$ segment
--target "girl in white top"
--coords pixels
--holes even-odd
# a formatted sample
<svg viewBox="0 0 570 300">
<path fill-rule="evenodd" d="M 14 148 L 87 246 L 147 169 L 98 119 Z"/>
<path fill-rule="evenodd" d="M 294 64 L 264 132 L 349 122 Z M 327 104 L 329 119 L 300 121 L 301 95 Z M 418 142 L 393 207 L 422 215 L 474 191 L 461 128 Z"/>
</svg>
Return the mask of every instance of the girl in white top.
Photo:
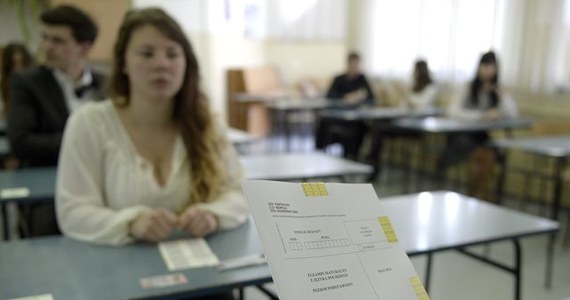
<svg viewBox="0 0 570 300">
<path fill-rule="evenodd" d="M 199 89 L 199 72 L 198 63 L 189 42 L 178 24 L 160 9 L 144 9 L 129 12 L 123 21 L 114 52 L 115 59 L 110 80 L 111 99 L 101 103 L 87 105 L 70 118 L 65 132 L 59 161 L 56 200 L 58 221 L 63 233 L 73 238 L 89 242 L 116 245 L 124 244 L 138 240 L 157 242 L 167 239 L 174 231 L 184 231 L 201 238 L 218 230 L 236 227 L 247 219 L 249 212 L 239 187 L 242 171 L 236 153 L 226 138 L 222 128 L 215 124 L 206 99 Z"/>
<path fill-rule="evenodd" d="M 413 79 L 413 83 L 412 87 L 408 87 L 401 85 L 396 86 L 400 93 L 403 100 L 400 106 L 405 108 L 414 113 L 422 113 L 434 111 L 436 107 L 436 102 L 438 94 L 438 89 L 431 78 L 427 62 L 423 60 L 419 60 L 414 63 Z M 404 137 L 409 138 L 420 138 L 419 134 L 411 132 L 399 130 L 381 123 L 372 130 L 371 137 L 371 144 L 370 151 L 366 160 L 373 165 L 374 169 L 373 174 L 368 178 L 372 181 L 377 179 L 380 175 L 384 141 L 390 138 Z"/>
<path fill-rule="evenodd" d="M 431 111 L 435 109 L 438 93 L 438 89 L 431 78 L 428 65 L 425 60 L 419 60 L 415 62 L 413 74 L 413 86 L 410 88 L 402 86 L 397 86 L 402 96 L 404 106 L 409 108 L 414 112 L 422 112 Z"/>
</svg>

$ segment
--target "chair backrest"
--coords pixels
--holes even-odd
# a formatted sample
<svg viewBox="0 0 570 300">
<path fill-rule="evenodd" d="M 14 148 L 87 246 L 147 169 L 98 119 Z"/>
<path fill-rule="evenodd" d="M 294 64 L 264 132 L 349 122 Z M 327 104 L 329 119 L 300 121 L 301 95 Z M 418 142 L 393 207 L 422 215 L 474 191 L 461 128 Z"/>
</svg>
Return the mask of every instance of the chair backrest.
<svg viewBox="0 0 570 300">
<path fill-rule="evenodd" d="M 532 134 L 536 136 L 559 135 L 563 135 L 565 134 L 570 135 L 570 121 L 558 120 L 545 120 L 543 121 L 536 121 L 532 128 Z"/>
<path fill-rule="evenodd" d="M 277 67 L 267 66 L 265 67 L 249 68 L 243 69 L 243 73 L 245 86 L 245 92 L 253 94 L 260 93 L 268 92 L 272 92 L 283 89 L 283 88 Z"/>
</svg>

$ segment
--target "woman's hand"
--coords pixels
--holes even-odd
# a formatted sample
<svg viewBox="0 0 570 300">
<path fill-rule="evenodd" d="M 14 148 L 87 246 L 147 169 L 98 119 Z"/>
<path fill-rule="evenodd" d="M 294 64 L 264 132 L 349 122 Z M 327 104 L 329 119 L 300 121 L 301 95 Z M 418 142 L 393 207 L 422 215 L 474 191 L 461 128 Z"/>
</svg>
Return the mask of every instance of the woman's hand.
<svg viewBox="0 0 570 300">
<path fill-rule="evenodd" d="M 208 235 L 212 233 L 217 230 L 218 226 L 218 221 L 215 215 L 207 211 L 196 206 L 191 206 L 180 216 L 179 223 L 179 229 L 189 233 L 196 237 L 203 237 Z"/>
<path fill-rule="evenodd" d="M 502 118 L 502 114 L 501 113 L 498 109 L 494 108 L 496 109 L 491 109 L 485 112 L 485 113 L 483 116 L 483 120 L 486 121 L 496 121 Z"/>
<path fill-rule="evenodd" d="M 130 224 L 129 229 L 130 234 L 137 239 L 153 242 L 159 242 L 167 239 L 178 226 L 178 217 L 170 211 L 165 209 L 153 209 L 153 210 L 142 213 Z"/>
</svg>

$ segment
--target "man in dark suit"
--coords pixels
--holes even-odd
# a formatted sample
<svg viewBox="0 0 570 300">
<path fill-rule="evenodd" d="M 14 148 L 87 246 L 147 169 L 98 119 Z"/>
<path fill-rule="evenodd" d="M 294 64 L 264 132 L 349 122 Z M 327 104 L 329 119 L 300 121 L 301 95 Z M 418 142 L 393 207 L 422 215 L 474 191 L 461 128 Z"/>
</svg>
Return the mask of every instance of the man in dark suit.
<svg viewBox="0 0 570 300">
<path fill-rule="evenodd" d="M 59 151 L 66 120 L 71 113 L 89 100 L 101 100 L 104 77 L 90 68 L 87 62 L 87 56 L 96 38 L 98 29 L 95 23 L 86 13 L 72 6 L 63 5 L 52 8 L 41 15 L 42 26 L 41 31 L 42 42 L 41 53 L 44 61 L 42 65 L 30 68 L 12 76 L 10 80 L 10 106 L 7 131 L 13 153 L 27 166 L 33 167 L 42 166 L 57 166 Z M 55 217 L 53 205 L 36 205 L 24 209 L 28 225 L 27 231 L 33 236 L 59 233 Z"/>
<path fill-rule="evenodd" d="M 336 76 L 327 93 L 327 98 L 339 106 L 336 109 L 354 109 L 364 105 L 373 105 L 375 100 L 373 93 L 365 76 L 361 73 L 360 60 L 360 55 L 352 51 L 347 58 L 347 68 L 346 73 Z M 360 148 L 367 129 L 365 123 L 361 121 L 350 121 L 344 122 L 333 120 L 321 119 L 317 125 L 316 138 L 316 145 L 317 149 L 323 149 L 327 146 L 334 143 L 340 143 L 343 147 L 345 158 L 358 159 Z"/>
</svg>

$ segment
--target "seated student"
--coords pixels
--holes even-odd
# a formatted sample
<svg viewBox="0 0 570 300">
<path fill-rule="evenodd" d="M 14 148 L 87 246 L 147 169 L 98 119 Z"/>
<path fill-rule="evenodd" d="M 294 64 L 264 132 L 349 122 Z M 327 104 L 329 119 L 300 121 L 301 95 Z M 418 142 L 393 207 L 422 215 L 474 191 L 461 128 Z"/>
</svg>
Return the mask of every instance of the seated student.
<svg viewBox="0 0 570 300">
<path fill-rule="evenodd" d="M 10 82 L 10 108 L 8 112 L 8 136 L 14 153 L 29 166 L 56 166 L 63 132 L 69 114 L 89 100 L 103 100 L 102 89 L 105 77 L 88 66 L 87 58 L 98 33 L 97 25 L 86 13 L 72 6 L 62 5 L 46 10 L 41 16 L 41 32 L 42 40 L 40 49 L 44 58 L 42 64 L 28 69 L 11 77 Z"/>
<path fill-rule="evenodd" d="M 397 86 L 401 96 L 403 106 L 411 109 L 411 111 L 416 113 L 429 111 L 435 109 L 436 102 L 438 94 L 438 89 L 436 85 L 432 80 L 428 65 L 425 60 L 419 60 L 414 63 L 413 78 L 413 83 L 410 88 L 400 85 Z"/>
<path fill-rule="evenodd" d="M 103 102 L 87 104 L 71 117 L 65 130 L 58 169 L 56 204 L 58 221 L 63 233 L 71 238 L 99 244 L 121 245 L 137 241 L 159 242 L 167 239 L 176 231 L 186 232 L 201 238 L 220 230 L 234 228 L 247 220 L 249 210 L 239 187 L 242 171 L 237 155 L 211 113 L 208 102 L 199 85 L 199 66 L 193 50 L 180 26 L 161 9 L 150 8 L 128 12 L 121 26 L 115 47 L 110 86 L 112 98 Z"/>
<path fill-rule="evenodd" d="M 365 76 L 361 72 L 360 61 L 360 57 L 357 53 L 353 52 L 348 55 L 347 62 L 347 73 L 336 76 L 326 95 L 329 100 L 335 102 L 339 108 L 355 108 L 362 105 L 370 105 L 374 104 L 375 99 L 369 84 Z M 316 140 L 316 145 L 317 149 L 323 149 L 327 146 L 334 143 L 339 142 L 343 145 L 345 157 L 357 159 L 361 144 L 367 128 L 363 122 L 333 122 L 325 119 L 320 121 L 317 125 Z"/>
<path fill-rule="evenodd" d="M 361 62 L 360 55 L 352 51 L 347 58 L 347 68 L 346 72 L 335 77 L 332 84 L 327 93 L 327 98 L 333 100 L 341 100 L 343 103 L 351 105 L 368 104 L 374 104 L 374 97 L 368 81 L 361 71 Z"/>
<path fill-rule="evenodd" d="M 431 77 L 427 62 L 423 60 L 419 60 L 414 63 L 413 78 L 413 83 L 411 88 L 407 88 L 402 85 L 397 86 L 401 96 L 403 106 L 410 109 L 410 112 L 417 113 L 428 112 L 434 110 L 438 94 L 438 89 Z M 409 132 L 404 132 L 400 130 L 395 130 L 388 125 L 384 124 L 380 124 L 373 130 L 372 137 L 371 148 L 367 160 L 376 168 L 370 179 L 374 179 L 379 175 L 383 149 L 384 139 L 391 138 L 399 136 L 413 137 L 417 137 L 417 134 Z"/>
<path fill-rule="evenodd" d="M 2 105 L 0 115 L 0 120 L 5 123 L 9 105 L 9 78 L 14 73 L 19 72 L 33 64 L 34 60 L 27 49 L 25 45 L 18 43 L 12 43 L 7 45 L 2 53 L 1 66 L 0 85 Z M 3 165 L 4 169 L 15 169 L 19 167 L 20 161 L 15 156 L 9 155 L 3 161 Z"/>
<path fill-rule="evenodd" d="M 68 116 L 85 103 L 104 99 L 102 92 L 104 76 L 90 68 L 87 59 L 98 34 L 97 26 L 90 16 L 75 7 L 61 4 L 41 13 L 41 45 L 40 49 L 43 60 L 42 64 L 14 74 L 10 80 L 10 106 L 8 112 L 7 133 L 13 153 L 26 167 L 56 167 L 63 133 Z M 20 228 L 24 235 L 33 237 L 38 236 L 60 234 L 55 215 L 55 206 L 51 203 L 35 203 L 27 205 L 20 205 L 22 221 Z"/>
<path fill-rule="evenodd" d="M 482 55 L 475 77 L 467 87 L 450 105 L 448 109 L 449 117 L 478 122 L 498 120 L 502 118 L 512 118 L 518 116 L 518 108 L 512 97 L 505 92 L 501 90 L 499 82 L 499 65 L 495 53 L 491 51 Z M 443 167 L 456 163 L 468 157 L 468 194 L 486 200 L 492 201 L 493 197 L 490 188 L 492 182 L 494 165 L 496 160 L 496 153 L 486 146 L 490 136 L 486 133 L 475 133 L 451 136 L 448 141 L 447 153 L 442 161 Z"/>
<path fill-rule="evenodd" d="M 2 52 L 0 82 L 2 105 L 1 119 L 5 118 L 8 110 L 9 86 L 9 79 L 12 73 L 19 72 L 33 64 L 34 60 L 25 45 L 18 43 L 11 43 L 6 46 Z"/>
</svg>

